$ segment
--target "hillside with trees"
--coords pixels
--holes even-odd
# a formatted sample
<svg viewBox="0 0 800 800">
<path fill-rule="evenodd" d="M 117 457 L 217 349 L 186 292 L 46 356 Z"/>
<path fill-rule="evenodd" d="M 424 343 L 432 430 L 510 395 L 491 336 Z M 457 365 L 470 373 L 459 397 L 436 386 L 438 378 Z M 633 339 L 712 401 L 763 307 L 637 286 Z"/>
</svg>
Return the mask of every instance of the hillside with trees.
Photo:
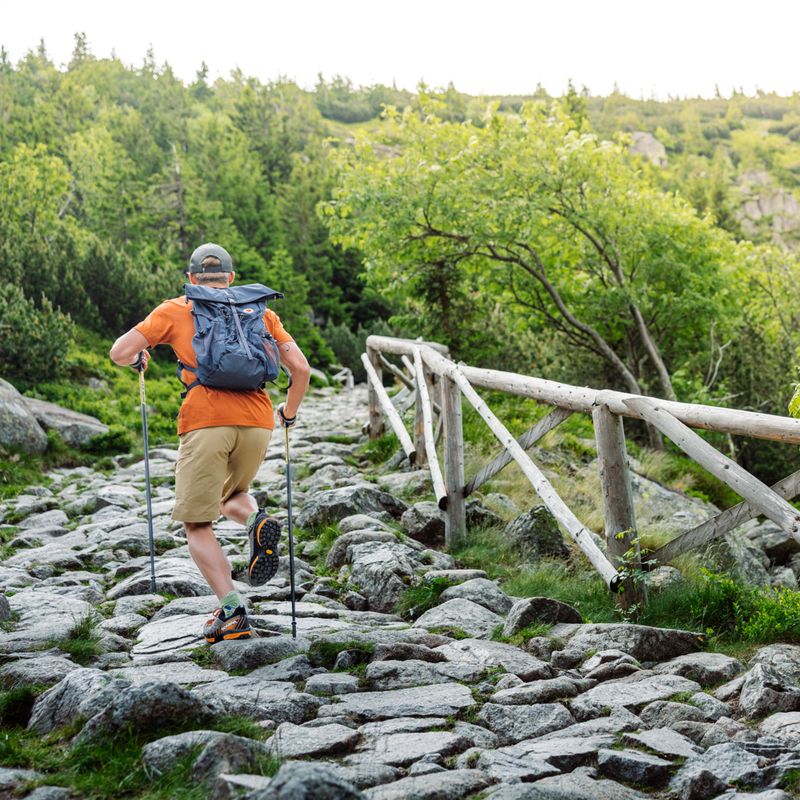
<svg viewBox="0 0 800 800">
<path fill-rule="evenodd" d="M 448 343 L 455 355 L 477 365 L 497 364 L 545 377 L 785 414 L 798 355 L 800 213 L 796 196 L 800 182 L 800 96 L 730 94 L 709 99 L 634 100 L 619 93 L 596 98 L 569 85 L 561 98 L 539 88 L 526 97 L 471 97 L 454 88 L 355 87 L 345 76 L 321 77 L 310 92 L 283 78 L 266 83 L 238 72 L 210 83 L 205 64 L 188 85 L 149 52 L 138 68 L 92 54 L 84 36 L 78 33 L 71 61 L 60 68 L 49 59 L 44 42 L 14 65 L 0 52 L 0 256 L 8 278 L 0 290 L 0 374 L 25 390 L 96 414 L 103 403 L 79 389 L 89 372 L 110 379 L 103 354 L 109 340 L 142 318 L 160 299 L 180 293 L 187 254 L 202 240 L 223 242 L 233 255 L 239 281 L 265 283 L 287 294 L 275 309 L 318 368 L 341 362 L 357 370 L 364 337 L 371 331 L 428 336 Z M 766 445 L 723 444 L 766 480 L 786 473 L 788 455 Z M 165 416 L 176 402 L 164 400 Z"/>
</svg>

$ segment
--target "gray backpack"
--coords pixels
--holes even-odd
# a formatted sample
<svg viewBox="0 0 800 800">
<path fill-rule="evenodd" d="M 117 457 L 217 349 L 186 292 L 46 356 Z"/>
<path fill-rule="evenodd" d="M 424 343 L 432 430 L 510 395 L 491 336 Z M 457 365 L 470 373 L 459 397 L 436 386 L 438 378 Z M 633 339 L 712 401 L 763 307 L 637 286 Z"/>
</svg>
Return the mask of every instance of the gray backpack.
<svg viewBox="0 0 800 800">
<path fill-rule="evenodd" d="M 281 293 L 259 284 L 217 288 L 185 284 L 186 302 L 192 301 L 192 312 L 194 319 L 194 333 L 192 344 L 197 362 L 196 369 L 179 362 L 177 374 L 182 383 L 182 370 L 195 373 L 195 380 L 185 386 L 182 398 L 197 384 L 214 388 L 241 391 L 263 388 L 267 382 L 276 380 L 280 372 L 280 358 L 277 344 L 266 328 L 263 319 L 267 301 L 284 297 Z"/>
</svg>

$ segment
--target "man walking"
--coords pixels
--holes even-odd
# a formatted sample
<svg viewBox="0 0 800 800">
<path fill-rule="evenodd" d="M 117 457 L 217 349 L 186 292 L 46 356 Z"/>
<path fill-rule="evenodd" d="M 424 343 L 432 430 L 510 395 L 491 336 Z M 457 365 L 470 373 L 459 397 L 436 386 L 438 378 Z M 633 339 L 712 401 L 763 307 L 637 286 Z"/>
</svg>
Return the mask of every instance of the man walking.
<svg viewBox="0 0 800 800">
<path fill-rule="evenodd" d="M 251 585 L 261 585 L 275 575 L 278 565 L 277 545 L 280 535 L 280 524 L 259 507 L 247 489 L 264 459 L 274 425 L 272 404 L 268 394 L 263 389 L 235 390 L 214 388 L 199 381 L 198 361 L 193 344 L 195 325 L 192 301 L 186 296 L 164 301 L 143 321 L 115 341 L 109 357 L 120 366 L 136 366 L 142 357 L 146 368 L 148 347 L 169 343 L 179 361 L 181 378 L 187 388 L 178 417 L 179 448 L 175 477 L 175 505 L 172 517 L 184 523 L 190 555 L 221 603 L 202 631 L 208 643 L 253 636 L 242 597 L 234 590 L 229 563 L 214 534 L 212 523 L 221 514 L 247 527 L 250 544 L 249 574 Z M 263 316 L 265 329 L 277 345 L 281 363 L 291 372 L 292 380 L 285 403 L 278 406 L 277 415 L 281 425 L 288 428 L 295 423 L 297 411 L 308 386 L 310 371 L 307 360 L 274 312 L 266 310 Z M 190 259 L 188 273 L 190 284 L 219 291 L 220 299 L 225 300 L 235 276 L 231 256 L 223 247 L 209 243 L 196 248 Z"/>
</svg>

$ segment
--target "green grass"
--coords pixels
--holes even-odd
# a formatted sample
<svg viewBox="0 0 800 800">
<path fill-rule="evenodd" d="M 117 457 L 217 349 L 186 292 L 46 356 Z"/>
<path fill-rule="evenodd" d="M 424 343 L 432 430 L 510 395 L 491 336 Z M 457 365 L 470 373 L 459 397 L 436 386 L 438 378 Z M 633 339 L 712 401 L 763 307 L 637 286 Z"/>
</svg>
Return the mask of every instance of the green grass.
<svg viewBox="0 0 800 800">
<path fill-rule="evenodd" d="M 452 585 L 451 581 L 445 578 L 434 578 L 430 580 L 424 580 L 420 583 L 409 587 L 401 597 L 395 608 L 395 612 L 406 619 L 415 620 L 421 616 L 424 612 L 436 606 L 443 591 Z"/>
<path fill-rule="evenodd" d="M 359 447 L 355 452 L 357 456 L 371 464 L 381 464 L 388 460 L 401 446 L 396 436 L 392 433 L 387 433 L 376 439 L 367 442 Z"/>
<path fill-rule="evenodd" d="M 507 637 L 502 634 L 503 628 L 503 624 L 496 626 L 492 633 L 491 640 L 511 644 L 523 648 L 530 639 L 543 636 L 547 636 L 553 626 L 546 623 L 534 623 L 523 628 L 514 634 Z"/>
<path fill-rule="evenodd" d="M 42 687 L 23 686 L 25 687 L 12 687 L 5 691 L 0 692 L 0 725 L 5 726 L 22 726 L 26 725 L 36 698 L 42 691 Z"/>
<path fill-rule="evenodd" d="M 312 643 L 308 653 L 308 658 L 315 666 L 319 666 L 329 670 L 333 669 L 336 659 L 340 652 L 348 650 L 357 650 L 362 652 L 365 660 L 369 658 L 374 651 L 374 644 L 368 642 L 350 641 L 342 641 L 336 642 L 321 640 L 317 640 Z"/>
<path fill-rule="evenodd" d="M 73 660 L 84 667 L 102 652 L 99 643 L 101 637 L 97 630 L 98 620 L 91 612 L 75 622 L 74 626 L 70 629 L 66 636 L 48 641 L 45 648 L 55 647 L 70 655 Z"/>
</svg>

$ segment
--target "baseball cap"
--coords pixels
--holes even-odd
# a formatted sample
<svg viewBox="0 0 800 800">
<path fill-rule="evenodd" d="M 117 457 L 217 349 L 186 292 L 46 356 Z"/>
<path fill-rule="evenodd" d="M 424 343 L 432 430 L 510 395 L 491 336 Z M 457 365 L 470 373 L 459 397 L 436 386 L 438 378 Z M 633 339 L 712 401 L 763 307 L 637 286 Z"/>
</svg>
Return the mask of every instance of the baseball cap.
<svg viewBox="0 0 800 800">
<path fill-rule="evenodd" d="M 194 250 L 190 258 L 188 271 L 191 273 L 212 272 L 233 272 L 233 263 L 230 254 L 222 247 L 213 243 L 205 243 Z M 220 262 L 219 266 L 211 266 L 203 267 L 202 262 L 209 256 L 215 257 Z"/>
</svg>

